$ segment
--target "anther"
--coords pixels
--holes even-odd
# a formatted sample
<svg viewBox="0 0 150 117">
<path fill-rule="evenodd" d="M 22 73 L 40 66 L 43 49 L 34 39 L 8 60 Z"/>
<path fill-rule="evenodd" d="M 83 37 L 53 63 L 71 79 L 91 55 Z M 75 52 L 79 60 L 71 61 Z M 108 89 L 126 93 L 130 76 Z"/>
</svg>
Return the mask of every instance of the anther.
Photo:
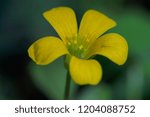
<svg viewBox="0 0 150 117">
<path fill-rule="evenodd" d="M 70 47 L 71 43 L 70 42 L 67 43 Z"/>
<path fill-rule="evenodd" d="M 77 38 L 77 36 L 79 35 L 75 34 L 75 38 Z"/>
<path fill-rule="evenodd" d="M 83 45 L 80 45 L 79 48 L 80 50 L 83 49 Z"/>
<path fill-rule="evenodd" d="M 72 41 L 75 43 L 73 44 L 77 44 L 77 40 Z"/>
</svg>

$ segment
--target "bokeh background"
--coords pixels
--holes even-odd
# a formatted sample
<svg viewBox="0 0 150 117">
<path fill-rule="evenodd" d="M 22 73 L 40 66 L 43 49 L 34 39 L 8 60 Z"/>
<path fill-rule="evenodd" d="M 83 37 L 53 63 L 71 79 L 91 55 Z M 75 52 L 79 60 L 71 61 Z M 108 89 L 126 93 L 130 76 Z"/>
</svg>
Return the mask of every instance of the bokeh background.
<svg viewBox="0 0 150 117">
<path fill-rule="evenodd" d="M 73 8 L 77 15 L 78 21 L 79 23 L 84 12 L 89 9 L 95 9 L 102 12 L 107 15 L 113 19 L 118 23 L 117 27 L 113 28 L 108 32 L 115 32 L 123 35 L 126 39 L 129 45 L 129 56 L 127 61 L 125 65 L 119 66 L 113 63 L 106 58 L 100 56 L 94 57 L 102 64 L 103 70 L 103 78 L 99 85 L 95 86 L 77 86 L 72 81 L 71 90 L 71 99 L 150 99 L 150 0 L 0 0 L 0 99 L 63 99 L 63 95 L 65 83 L 66 75 L 66 70 L 64 69 L 63 58 L 58 59 L 50 65 L 44 66 L 39 66 L 32 62 L 28 56 L 27 51 L 28 47 L 35 41 L 40 38 L 44 36 L 51 35 L 57 35 L 53 28 L 45 21 L 42 15 L 43 12 L 54 7 L 61 6 L 67 6 Z"/>
</svg>

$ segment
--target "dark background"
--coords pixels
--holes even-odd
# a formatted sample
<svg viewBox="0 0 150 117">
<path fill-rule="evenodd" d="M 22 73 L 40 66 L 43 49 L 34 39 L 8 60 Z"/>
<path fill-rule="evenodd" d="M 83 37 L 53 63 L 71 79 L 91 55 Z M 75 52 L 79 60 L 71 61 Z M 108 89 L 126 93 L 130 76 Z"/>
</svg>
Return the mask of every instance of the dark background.
<svg viewBox="0 0 150 117">
<path fill-rule="evenodd" d="M 72 88 L 71 99 L 150 99 L 150 0 L 1 0 L 0 3 L 0 99 L 62 99 L 64 90 L 66 71 L 63 65 L 63 58 L 58 59 L 53 63 L 49 65 L 45 66 L 39 66 L 32 62 L 32 60 L 28 57 L 27 50 L 30 45 L 35 41 L 40 38 L 47 35 L 57 35 L 53 28 L 43 19 L 42 13 L 47 10 L 59 6 L 67 6 L 73 8 L 77 15 L 78 21 L 79 23 L 84 12 L 89 9 L 95 9 L 107 15 L 116 21 L 119 24 L 115 28 L 110 30 L 109 32 L 115 32 L 120 34 L 124 36 L 128 42 L 129 48 L 129 56 L 127 61 L 125 65 L 119 66 L 113 63 L 106 58 L 99 56 L 95 57 L 101 64 L 103 68 L 103 78 L 99 85 L 95 86 L 78 86 L 72 83 Z"/>
</svg>

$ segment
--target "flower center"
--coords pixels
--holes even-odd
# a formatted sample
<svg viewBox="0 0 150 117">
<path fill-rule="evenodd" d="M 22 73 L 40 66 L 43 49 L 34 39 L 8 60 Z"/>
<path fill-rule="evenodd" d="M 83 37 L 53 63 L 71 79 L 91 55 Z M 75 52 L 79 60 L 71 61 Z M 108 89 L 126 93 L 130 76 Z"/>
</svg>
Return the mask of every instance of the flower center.
<svg viewBox="0 0 150 117">
<path fill-rule="evenodd" d="M 67 40 L 68 42 L 67 43 L 67 47 L 69 51 L 71 54 L 72 55 L 73 55 L 79 58 L 84 59 L 86 58 L 86 54 L 88 49 L 88 45 L 87 47 L 88 43 L 87 45 L 88 41 L 84 41 L 79 35 L 77 35 L 72 38 Z"/>
</svg>

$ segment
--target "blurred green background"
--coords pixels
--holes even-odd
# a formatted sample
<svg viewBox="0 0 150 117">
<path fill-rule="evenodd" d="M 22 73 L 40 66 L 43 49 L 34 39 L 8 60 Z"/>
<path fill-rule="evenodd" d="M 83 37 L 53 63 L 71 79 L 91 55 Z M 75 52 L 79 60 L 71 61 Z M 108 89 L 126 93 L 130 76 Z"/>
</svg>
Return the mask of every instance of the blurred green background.
<svg viewBox="0 0 150 117">
<path fill-rule="evenodd" d="M 105 14 L 113 19 L 118 23 L 117 27 L 113 28 L 108 32 L 115 32 L 120 34 L 124 36 L 128 42 L 129 48 L 129 56 L 127 61 L 125 65 L 119 66 L 113 63 L 106 58 L 99 56 L 95 57 L 101 64 L 103 68 L 103 78 L 99 85 L 95 86 L 77 86 L 72 81 L 71 90 L 71 99 L 150 99 L 150 0 L 13 0 L 1 0 L 0 3 L 0 99 L 62 99 L 64 90 L 66 74 L 66 70 L 64 69 L 63 58 L 58 59 L 54 62 L 46 66 L 39 66 L 32 62 L 28 56 L 27 51 L 28 47 L 35 41 L 40 38 L 47 35 L 57 35 L 53 28 L 45 21 L 42 15 L 43 12 L 54 7 L 61 6 L 67 6 L 73 8 L 77 14 L 78 22 L 80 21 L 84 12 L 89 9 L 95 9 Z"/>
</svg>

